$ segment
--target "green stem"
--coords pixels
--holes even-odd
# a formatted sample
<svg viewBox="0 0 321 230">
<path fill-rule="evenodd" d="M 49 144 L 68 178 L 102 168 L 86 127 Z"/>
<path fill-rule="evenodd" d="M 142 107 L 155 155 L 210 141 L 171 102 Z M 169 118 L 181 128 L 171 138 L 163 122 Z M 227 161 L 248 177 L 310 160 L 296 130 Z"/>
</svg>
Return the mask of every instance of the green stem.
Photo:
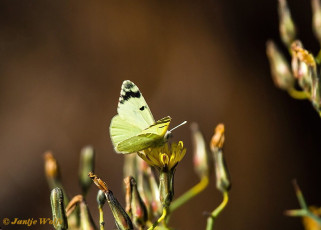
<svg viewBox="0 0 321 230">
<path fill-rule="evenodd" d="M 226 206 L 228 202 L 229 196 L 228 198 L 228 193 L 226 190 L 223 194 L 223 200 L 219 206 L 213 211 L 209 217 L 208 216 L 206 230 L 212 230 L 214 225 L 214 222 L 217 217 Z"/>
<path fill-rule="evenodd" d="M 303 91 L 300 91 L 293 88 L 289 89 L 288 92 L 289 94 L 292 98 L 302 100 L 309 99 L 310 97 L 310 96 L 307 92 Z"/>
<path fill-rule="evenodd" d="M 308 210 L 308 207 L 306 203 L 302 192 L 296 180 L 293 180 L 292 183 L 293 183 L 293 187 L 294 187 L 297 198 L 301 208 L 302 209 Z"/>
<path fill-rule="evenodd" d="M 156 228 L 159 223 L 163 221 L 166 217 L 168 212 L 167 208 L 164 207 L 163 210 L 163 212 L 160 218 L 149 228 L 148 229 L 148 230 L 152 230 Z"/>
<path fill-rule="evenodd" d="M 100 230 L 104 230 L 104 223 L 105 225 L 103 214 L 103 206 L 101 205 L 98 206 L 99 212 L 99 220 Z"/>
<path fill-rule="evenodd" d="M 321 224 L 321 219 L 316 215 L 309 210 L 308 205 L 307 205 L 302 192 L 299 186 L 298 185 L 296 179 L 295 181 L 294 179 L 293 184 L 298 201 L 300 205 L 301 209 L 293 210 L 287 210 L 285 213 L 286 215 L 291 216 L 297 217 L 300 216 L 302 217 L 303 216 L 311 218 L 316 221 L 320 226 Z"/>
<path fill-rule="evenodd" d="M 303 217 L 303 216 L 311 218 L 316 221 L 320 226 L 321 224 L 321 219 L 319 217 L 312 213 L 307 209 L 300 209 L 298 210 L 287 210 L 285 213 L 286 215 L 294 217 L 299 217 L 299 216 Z"/>
<path fill-rule="evenodd" d="M 172 212 L 174 211 L 181 206 L 191 199 L 204 190 L 207 186 L 209 182 L 209 180 L 207 176 L 206 176 L 202 178 L 201 181 L 185 193 L 175 200 L 174 200 L 170 206 L 170 212 Z"/>
<path fill-rule="evenodd" d="M 316 63 L 319 64 L 321 63 L 321 49 L 318 53 L 318 54 L 315 59 Z"/>
</svg>

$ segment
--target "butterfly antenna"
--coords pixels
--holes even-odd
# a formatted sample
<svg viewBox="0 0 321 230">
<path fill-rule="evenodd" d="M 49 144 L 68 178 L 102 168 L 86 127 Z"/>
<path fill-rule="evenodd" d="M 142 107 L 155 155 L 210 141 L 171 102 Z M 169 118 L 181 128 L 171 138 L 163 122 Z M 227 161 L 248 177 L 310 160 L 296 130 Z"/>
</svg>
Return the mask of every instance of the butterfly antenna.
<svg viewBox="0 0 321 230">
<path fill-rule="evenodd" d="M 185 121 L 183 122 L 170 130 L 169 132 L 171 132 L 177 128 L 187 123 L 187 121 Z"/>
</svg>

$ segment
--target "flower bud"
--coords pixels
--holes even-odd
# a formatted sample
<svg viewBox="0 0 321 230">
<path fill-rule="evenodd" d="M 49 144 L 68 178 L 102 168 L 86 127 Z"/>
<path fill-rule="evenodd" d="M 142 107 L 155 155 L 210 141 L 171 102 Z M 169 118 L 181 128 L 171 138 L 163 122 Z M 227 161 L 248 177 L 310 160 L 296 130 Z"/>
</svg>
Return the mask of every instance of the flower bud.
<svg viewBox="0 0 321 230">
<path fill-rule="evenodd" d="M 48 151 L 44 153 L 45 165 L 45 173 L 49 187 L 50 191 L 51 190 L 57 187 L 61 188 L 61 189 L 64 194 L 64 201 L 67 205 L 69 201 L 69 200 L 63 187 L 60 174 L 60 169 L 57 161 L 54 157 L 52 153 L 53 152 Z"/>
<path fill-rule="evenodd" d="M 194 148 L 194 158 L 193 156 L 194 169 L 201 179 L 204 177 L 208 177 L 210 173 L 212 170 L 212 164 L 213 162 L 212 157 L 208 150 L 207 145 L 201 132 L 199 128 L 197 123 L 192 123 L 191 127 L 192 133 L 192 137 Z"/>
<path fill-rule="evenodd" d="M 59 167 L 56 160 L 53 156 L 53 155 L 50 151 L 46 151 L 44 155 L 45 161 L 45 173 L 48 180 L 48 181 L 53 180 L 59 180 L 60 178 L 60 174 Z"/>
<path fill-rule="evenodd" d="M 299 41 L 294 41 L 291 46 L 292 58 L 292 70 L 294 74 L 294 75 L 298 80 L 300 87 L 305 91 L 311 94 L 311 91 L 313 87 L 313 82 L 317 77 L 316 68 L 316 64 L 313 55 L 308 52 L 308 51 L 304 49 L 302 43 Z"/>
<path fill-rule="evenodd" d="M 105 204 L 106 200 L 106 196 L 104 192 L 102 190 L 98 190 L 97 197 L 96 199 L 99 207 L 101 207 Z"/>
<path fill-rule="evenodd" d="M 103 181 L 94 174 L 91 171 L 88 175 L 94 182 L 98 188 L 104 192 L 106 196 L 107 201 L 109 205 L 115 220 L 116 225 L 118 230 L 133 230 L 133 225 L 131 220 L 123 208 L 118 201 L 114 196 L 111 190 L 109 190 L 105 182 Z"/>
<path fill-rule="evenodd" d="M 211 143 L 211 150 L 213 154 L 214 158 L 215 171 L 216 175 L 216 185 L 217 189 L 221 191 L 222 193 L 227 192 L 230 190 L 231 186 L 230 180 L 230 176 L 228 170 L 223 154 L 223 146 L 225 138 L 224 134 L 225 130 L 224 126 L 223 124 L 219 124 L 215 129 L 215 133 L 212 138 Z"/>
<path fill-rule="evenodd" d="M 51 192 L 50 198 L 53 217 L 53 224 L 56 230 L 57 229 L 64 230 L 64 229 L 68 229 L 68 224 L 66 215 L 65 211 L 64 202 L 64 198 L 62 189 L 57 187 L 58 188 L 54 188 Z"/>
<path fill-rule="evenodd" d="M 299 40 L 297 40 L 293 42 L 291 46 L 291 52 L 292 56 L 291 65 L 293 74 L 296 79 L 298 79 L 300 78 L 302 74 L 302 70 L 300 70 L 300 61 L 297 55 L 296 56 L 297 51 L 295 51 L 299 48 L 303 48 L 303 45 L 301 41 Z"/>
<path fill-rule="evenodd" d="M 115 220 L 116 225 L 118 230 L 134 230 L 133 225 L 131 220 L 116 198 L 114 196 L 111 190 L 108 190 L 106 193 L 106 197 L 109 205 L 110 207 Z"/>
<path fill-rule="evenodd" d="M 57 187 L 58 187 L 62 190 L 64 199 L 64 203 L 67 204 L 69 203 L 69 199 L 66 193 L 62 184 L 60 173 L 59 165 L 53 155 L 50 151 L 48 151 L 44 154 L 45 162 L 45 172 L 47 180 L 49 187 L 51 190 Z M 68 224 L 69 228 L 74 228 L 78 227 L 79 223 L 79 216 L 75 211 L 74 213 L 68 216 Z"/>
<path fill-rule="evenodd" d="M 225 129 L 224 124 L 218 124 L 215 129 L 214 132 L 214 134 L 211 140 L 210 146 L 212 151 L 216 150 L 214 149 L 216 148 L 220 149 L 224 147 L 223 146 L 225 139 Z"/>
<path fill-rule="evenodd" d="M 288 47 L 290 47 L 291 43 L 295 40 L 296 36 L 296 30 L 295 25 L 292 19 L 290 11 L 286 0 L 279 0 L 279 5 L 278 9 L 279 17 L 279 29 L 281 38 L 284 44 Z"/>
<path fill-rule="evenodd" d="M 313 24 L 313 30 L 316 37 L 319 41 L 320 45 L 321 43 L 321 5 L 320 0 L 313 0 L 311 1 L 312 5 L 313 17 L 313 21 L 312 26 Z"/>
<path fill-rule="evenodd" d="M 134 178 L 132 177 L 128 177 L 124 179 L 124 181 L 126 185 L 126 204 L 127 202 L 126 209 L 127 213 L 130 213 L 132 217 L 134 224 L 139 228 L 144 228 L 147 220 L 148 219 L 148 215 L 146 207 L 138 191 L 136 182 Z"/>
<path fill-rule="evenodd" d="M 94 171 L 94 150 L 92 146 L 85 146 L 81 151 L 80 156 L 79 175 L 79 182 L 82 189 L 83 196 L 84 195 L 86 195 L 90 186 L 92 182 L 92 180 L 88 177 L 88 173 L 92 171 Z"/>
<path fill-rule="evenodd" d="M 100 229 L 102 230 L 104 229 L 105 221 L 104 223 L 104 218 L 103 207 L 106 201 L 106 197 L 105 193 L 101 190 L 98 190 L 97 196 L 96 200 L 97 199 L 99 214 L 99 221 Z"/>
<path fill-rule="evenodd" d="M 214 156 L 215 165 L 216 177 L 216 185 L 217 189 L 223 192 L 229 191 L 231 187 L 230 178 L 230 177 L 225 160 L 223 156 L 223 152 L 222 149 L 217 149 L 217 150 L 213 152 Z"/>
<path fill-rule="evenodd" d="M 268 41 L 266 45 L 266 51 L 270 64 L 271 73 L 273 78 L 274 84 L 278 87 L 284 90 L 288 90 L 294 87 L 295 81 L 295 80 L 291 72 L 290 67 L 287 61 L 283 55 L 277 47 L 273 41 Z"/>
</svg>

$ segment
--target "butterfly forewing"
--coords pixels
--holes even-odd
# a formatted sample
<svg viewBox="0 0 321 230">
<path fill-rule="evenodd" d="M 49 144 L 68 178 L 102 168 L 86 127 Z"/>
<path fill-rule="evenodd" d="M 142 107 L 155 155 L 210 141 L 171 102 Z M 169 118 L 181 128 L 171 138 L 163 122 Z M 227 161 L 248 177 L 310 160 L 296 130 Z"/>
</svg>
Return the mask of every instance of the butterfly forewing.
<svg viewBox="0 0 321 230">
<path fill-rule="evenodd" d="M 153 116 L 145 100 L 138 88 L 133 82 L 127 80 L 123 82 L 117 110 L 120 117 L 125 120 L 132 125 L 137 127 L 143 130 L 147 128 L 151 125 L 155 123 Z"/>
<path fill-rule="evenodd" d="M 141 93 L 136 85 L 129 80 L 123 82 L 117 110 L 118 114 L 112 120 L 110 126 L 110 136 L 116 152 L 125 154 L 140 151 L 150 147 L 154 147 L 162 145 L 167 141 L 165 137 L 171 119 L 170 117 L 166 117 L 156 122 L 155 121 L 147 104 Z"/>
</svg>

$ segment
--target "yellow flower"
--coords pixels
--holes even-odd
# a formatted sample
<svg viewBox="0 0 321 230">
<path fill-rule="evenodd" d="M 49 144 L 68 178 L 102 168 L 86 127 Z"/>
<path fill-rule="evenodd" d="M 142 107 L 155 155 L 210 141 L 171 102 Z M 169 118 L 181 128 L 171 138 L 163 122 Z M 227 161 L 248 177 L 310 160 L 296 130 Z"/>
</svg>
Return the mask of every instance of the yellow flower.
<svg viewBox="0 0 321 230">
<path fill-rule="evenodd" d="M 183 142 L 179 140 L 178 144 L 174 143 L 172 143 L 170 147 L 168 143 L 160 147 L 153 148 L 149 148 L 142 151 L 138 152 L 138 155 L 151 166 L 155 167 L 160 170 L 165 168 L 168 170 L 174 169 L 177 165 L 183 158 L 185 156 L 186 150 L 183 146 Z"/>
</svg>

